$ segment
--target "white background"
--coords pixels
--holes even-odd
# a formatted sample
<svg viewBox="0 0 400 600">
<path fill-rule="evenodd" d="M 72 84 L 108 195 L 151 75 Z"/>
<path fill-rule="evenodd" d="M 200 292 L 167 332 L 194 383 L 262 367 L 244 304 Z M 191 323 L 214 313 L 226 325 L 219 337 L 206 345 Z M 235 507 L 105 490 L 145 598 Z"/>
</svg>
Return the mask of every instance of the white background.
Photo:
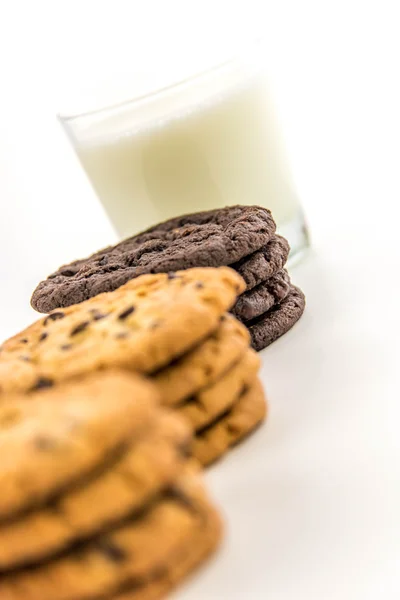
<svg viewBox="0 0 400 600">
<path fill-rule="evenodd" d="M 400 96 L 397 2 L 316 1 L 238 2 L 151 1 L 109 2 L 19 1 L 0 4 L 0 231 L 2 298 L 1 334 L 8 335 L 22 319 L 33 318 L 27 310 L 30 294 L 36 283 L 65 260 L 81 256 L 111 241 L 113 234 L 92 191 L 77 163 L 55 117 L 57 112 L 81 106 L 81 97 L 95 98 L 97 81 L 116 83 L 125 93 L 137 79 L 143 80 L 148 72 L 167 72 L 177 65 L 197 64 L 225 48 L 237 47 L 252 35 L 265 34 L 272 82 L 281 115 L 299 192 L 308 211 L 315 239 L 334 233 L 336 219 L 342 223 L 372 210 L 374 229 L 394 226 L 400 186 L 398 174 L 400 117 L 398 108 Z M 340 212 L 343 205 L 352 211 L 351 215 Z"/>
<path fill-rule="evenodd" d="M 84 2 L 20 2 L 0 4 L 0 335 L 4 338 L 36 317 L 29 307 L 29 297 L 37 282 L 61 263 L 88 253 L 114 240 L 114 235 L 54 116 L 57 112 L 96 95 L 95 81 L 120 86 L 158 70 L 164 72 L 178 64 L 187 66 L 261 33 L 265 35 L 271 76 L 298 190 L 307 212 L 314 239 L 314 253 L 292 273 L 307 294 L 308 308 L 298 327 L 263 354 L 263 372 L 271 403 L 270 423 L 209 477 L 214 492 L 224 506 L 229 522 L 228 542 L 217 560 L 178 595 L 183 599 L 317 600 L 399 599 L 400 591 L 399 366 L 399 311 L 400 91 L 399 72 L 400 40 L 397 2 L 318 1 L 234 2 Z"/>
</svg>

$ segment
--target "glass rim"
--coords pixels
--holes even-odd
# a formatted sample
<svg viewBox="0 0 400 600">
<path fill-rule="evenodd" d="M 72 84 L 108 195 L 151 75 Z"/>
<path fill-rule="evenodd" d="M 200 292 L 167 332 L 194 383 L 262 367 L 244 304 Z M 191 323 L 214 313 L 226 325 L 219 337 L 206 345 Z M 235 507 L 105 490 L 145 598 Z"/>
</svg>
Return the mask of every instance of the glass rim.
<svg viewBox="0 0 400 600">
<path fill-rule="evenodd" d="M 194 73 L 186 77 L 179 78 L 178 80 L 154 89 L 145 93 L 118 102 L 107 104 L 101 107 L 76 113 L 57 113 L 57 118 L 63 125 L 79 119 L 99 115 L 111 111 L 123 108 L 129 105 L 138 104 L 179 89 L 198 81 L 206 77 L 222 70 L 236 63 L 239 63 L 241 58 L 249 52 L 237 52 L 229 58 Z M 263 40 L 262 36 L 252 40 L 252 44 L 247 44 L 252 47 L 255 46 Z"/>
</svg>

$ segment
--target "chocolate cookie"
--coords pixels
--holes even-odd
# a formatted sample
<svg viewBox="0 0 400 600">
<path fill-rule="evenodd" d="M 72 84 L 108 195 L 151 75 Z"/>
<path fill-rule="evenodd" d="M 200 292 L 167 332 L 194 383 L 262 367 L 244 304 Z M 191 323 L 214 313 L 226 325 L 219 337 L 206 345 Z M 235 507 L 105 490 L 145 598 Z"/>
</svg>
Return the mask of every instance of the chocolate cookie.
<svg viewBox="0 0 400 600">
<path fill-rule="evenodd" d="M 244 289 L 244 282 L 235 271 L 226 267 L 217 269 L 207 268 L 190 269 L 172 274 L 147 275 L 134 279 L 115 291 L 97 296 L 83 303 L 54 312 L 20 333 L 25 350 L 22 354 L 16 336 L 4 344 L 0 357 L 0 392 L 26 391 L 110 367 L 118 367 L 146 373 L 154 372 L 183 354 L 217 329 L 222 315 L 233 306 L 237 297 Z"/>
<path fill-rule="evenodd" d="M 113 529 L 44 562 L 2 576 L 1 585 L 2 594 L 9 600 L 66 600 L 78 598 L 82 600 L 97 598 L 111 598 L 115 595 L 126 593 L 131 590 L 141 599 L 140 590 L 157 578 L 169 572 L 182 556 L 194 553 L 197 557 L 196 542 L 206 537 L 213 541 L 202 555 L 210 553 L 219 541 L 221 529 L 220 520 L 200 484 L 186 479 L 184 473 L 178 481 L 138 513 L 134 513 Z"/>
<path fill-rule="evenodd" d="M 244 278 L 248 291 L 271 277 L 283 268 L 287 261 L 290 249 L 289 245 L 286 239 L 278 235 L 274 235 L 267 244 L 249 256 L 246 256 L 237 263 L 230 265 Z"/>
<path fill-rule="evenodd" d="M 279 304 L 287 295 L 291 288 L 289 275 L 285 269 L 277 273 L 265 281 L 248 291 L 243 293 L 238 299 L 231 312 L 241 321 L 249 321 L 257 317 L 271 309 L 275 304 Z"/>
<path fill-rule="evenodd" d="M 256 378 L 250 385 L 240 396 L 231 408 L 212 423 L 210 423 L 196 434 L 193 444 L 193 456 L 204 466 L 210 465 L 222 456 L 231 447 L 235 445 L 254 430 L 264 419 L 267 409 L 264 392 L 260 381 Z"/>
<path fill-rule="evenodd" d="M 271 214 L 267 209 L 255 206 L 234 206 L 222 209 L 192 214 L 169 220 L 124 241 L 115 246 L 106 248 L 87 258 L 62 267 L 38 285 L 32 296 L 32 306 L 40 312 L 48 312 L 56 308 L 64 307 L 81 302 L 101 293 L 115 290 L 128 281 L 143 274 L 168 272 L 196 267 L 217 267 L 231 264 L 236 262 L 267 244 L 275 232 L 275 224 Z"/>
<path fill-rule="evenodd" d="M 282 302 L 273 306 L 269 311 L 246 324 L 248 326 L 252 340 L 252 345 L 255 350 L 259 351 L 266 347 L 291 329 L 291 328 L 299 319 L 303 313 L 305 308 L 305 297 L 302 291 L 295 286 L 291 286 L 290 292 Z"/>
</svg>

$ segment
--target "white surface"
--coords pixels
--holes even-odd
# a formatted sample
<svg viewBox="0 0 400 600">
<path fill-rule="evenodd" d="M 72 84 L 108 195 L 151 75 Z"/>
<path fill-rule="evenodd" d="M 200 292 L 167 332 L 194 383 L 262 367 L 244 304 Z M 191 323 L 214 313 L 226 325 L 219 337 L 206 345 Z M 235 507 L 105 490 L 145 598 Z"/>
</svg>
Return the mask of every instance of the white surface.
<svg viewBox="0 0 400 600">
<path fill-rule="evenodd" d="M 400 93 L 398 83 L 399 40 L 395 2 L 298 2 L 281 1 L 265 8 L 265 2 L 162 3 L 131 3 L 115 2 L 22 2 L 14 0 L 0 20 L 0 48 L 2 83 L 0 102 L 0 222 L 1 338 L 13 333 L 36 316 L 28 307 L 30 294 L 37 281 L 60 264 L 113 241 L 113 233 L 54 118 L 67 92 L 81 88 L 71 82 L 75 79 L 82 84 L 95 66 L 105 73 L 119 69 L 124 77 L 186 54 L 188 43 L 201 53 L 225 31 L 238 40 L 252 21 L 269 35 L 271 70 L 298 187 L 308 214 L 314 238 L 314 254 L 293 271 L 293 278 L 307 292 L 307 312 L 294 330 L 263 353 L 263 374 L 271 408 L 268 424 L 208 475 L 214 495 L 226 511 L 228 535 L 223 551 L 176 597 L 185 600 L 366 600 L 379 598 L 398 600 L 400 593 L 400 496 L 399 319 Z M 123 49 L 125 63 L 110 58 L 111 49 L 117 56 Z"/>
<path fill-rule="evenodd" d="M 293 278 L 306 292 L 308 304 L 303 318 L 293 330 L 263 353 L 262 377 L 269 397 L 270 413 L 267 423 L 223 462 L 214 466 L 207 477 L 210 487 L 226 516 L 228 531 L 227 539 L 216 560 L 175 597 L 179 600 L 219 600 L 226 597 L 232 600 L 340 600 L 394 599 L 399 597 L 400 547 L 399 505 L 400 497 L 398 407 L 400 386 L 398 340 L 399 333 L 398 298 L 386 294 L 376 284 L 385 286 L 393 276 L 395 261 L 386 259 L 387 265 L 380 264 L 381 255 L 360 245 L 349 266 L 346 246 L 332 247 L 320 250 L 292 272 Z M 379 272 L 377 279 L 370 275 Z M 344 237 L 344 244 L 352 240 Z"/>
</svg>

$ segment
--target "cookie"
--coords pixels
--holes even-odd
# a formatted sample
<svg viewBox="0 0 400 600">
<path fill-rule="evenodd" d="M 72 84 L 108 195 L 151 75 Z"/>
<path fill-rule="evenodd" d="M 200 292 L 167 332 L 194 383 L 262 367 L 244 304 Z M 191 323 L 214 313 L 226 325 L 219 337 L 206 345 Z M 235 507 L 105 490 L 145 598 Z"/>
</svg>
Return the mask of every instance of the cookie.
<svg viewBox="0 0 400 600">
<path fill-rule="evenodd" d="M 142 582 L 144 586 L 153 578 L 161 577 L 175 566 L 181 557 L 192 552 L 197 556 L 195 543 L 200 537 L 210 537 L 209 551 L 217 544 L 220 536 L 220 522 L 202 487 L 191 476 L 187 481 L 184 476 L 139 513 L 134 514 L 115 528 L 42 563 L 17 571 L 2 575 L 2 593 L 7 600 L 68 600 L 75 598 L 82 600 L 111 597 L 127 592 L 131 587 L 136 592 Z"/>
<path fill-rule="evenodd" d="M 21 337 L 27 340 L 23 356 L 17 351 L 8 349 L 8 341 L 4 344 L 0 359 L 0 385 L 3 391 L 28 391 L 33 388 L 32 373 L 37 373 L 37 381 L 45 379 L 50 384 L 108 367 L 119 367 L 145 373 L 154 372 L 183 354 L 217 329 L 221 317 L 235 302 L 238 294 L 244 291 L 244 282 L 236 272 L 226 267 L 216 269 L 192 269 L 172 274 L 148 275 L 132 280 L 116 291 L 97 296 L 88 301 L 51 314 L 21 333 Z M 14 373 L 17 363 L 26 376 L 16 378 Z"/>
<path fill-rule="evenodd" d="M 289 293 L 283 301 L 279 304 L 274 305 L 269 311 L 246 324 L 249 329 L 252 341 L 252 345 L 255 350 L 259 351 L 266 347 L 290 330 L 303 314 L 305 307 L 305 297 L 302 291 L 298 288 L 292 285 Z"/>
<path fill-rule="evenodd" d="M 249 321 L 266 312 L 276 304 L 279 304 L 287 295 L 291 288 L 289 275 L 286 270 L 282 270 L 250 290 L 241 294 L 232 310 L 235 317 L 242 321 Z"/>
<path fill-rule="evenodd" d="M 271 277 L 279 271 L 281 271 L 286 263 L 289 255 L 290 249 L 289 245 L 286 239 L 278 235 L 274 235 L 267 244 L 252 254 L 243 258 L 238 263 L 230 265 L 245 279 L 248 291 Z"/>
<path fill-rule="evenodd" d="M 210 465 L 226 453 L 229 448 L 235 445 L 254 430 L 264 419 L 266 415 L 267 409 L 263 388 L 260 381 L 257 378 L 246 391 L 241 396 L 231 409 L 218 419 L 197 433 L 194 439 L 193 446 L 193 456 L 204 466 Z"/>
<path fill-rule="evenodd" d="M 25 330 L 31 336 L 33 335 L 34 331 L 33 332 L 35 323 L 26 329 L 10 338 L 3 343 L 0 347 L 0 356 L 2 360 L 12 353 L 20 353 L 21 357 L 23 356 L 25 351 L 30 348 L 30 343 L 29 337 L 25 337 Z M 42 328 L 41 321 L 36 321 L 36 334 L 40 334 L 42 332 Z"/>
<path fill-rule="evenodd" d="M 163 404 L 170 406 L 176 405 L 214 382 L 233 366 L 244 355 L 250 344 L 249 330 L 229 314 L 223 316 L 219 327 L 208 338 L 195 348 L 154 375 L 152 379 L 159 389 Z"/>
<path fill-rule="evenodd" d="M 8 356 L 3 352 L 0 356 L 0 406 L 2 400 L 7 397 L 7 394 L 13 394 L 21 391 L 38 390 L 51 386 L 50 380 L 40 376 L 36 367 L 32 362 L 30 354 L 21 355 L 17 352 Z"/>
<path fill-rule="evenodd" d="M 190 546 L 175 554 L 165 569 L 154 573 L 146 582 L 139 583 L 124 592 L 112 596 L 111 600 L 159 600 L 166 597 L 166 594 L 179 583 L 195 568 L 214 551 L 219 542 L 221 535 L 221 522 L 216 512 L 209 512 L 203 525 L 192 538 L 190 542 Z"/>
<path fill-rule="evenodd" d="M 151 423 L 158 398 L 157 390 L 147 381 L 136 375 L 114 372 L 110 372 L 60 386 L 56 389 L 37 392 L 28 399 L 6 397 L 0 407 L 0 453 L 1 457 L 0 474 L 0 520 L 8 519 L 51 499 L 54 495 L 88 475 L 122 449 L 132 437 Z M 116 398 L 119 402 L 109 401 Z"/>
<path fill-rule="evenodd" d="M 0 523 L 0 571 L 32 564 L 78 541 L 86 539 L 91 535 L 117 522 L 150 501 L 161 490 L 173 482 L 181 470 L 186 458 L 187 449 L 191 441 L 191 431 L 181 419 L 169 412 L 154 408 L 154 423 L 142 435 L 138 433 L 128 447 L 111 459 L 91 476 L 68 489 L 62 495 L 53 497 L 51 501 L 37 509 L 29 511 L 17 519 L 9 519 Z"/>
<path fill-rule="evenodd" d="M 260 357 L 252 350 L 249 348 L 243 358 L 216 382 L 210 386 L 200 391 L 192 398 L 177 408 L 178 413 L 182 416 L 186 418 L 195 431 L 201 429 L 227 410 L 234 404 L 242 391 L 256 376 L 260 367 Z"/>
<path fill-rule="evenodd" d="M 221 209 L 186 215 L 165 222 L 119 243 L 115 246 L 106 248 L 85 259 L 76 261 L 61 268 L 39 284 L 33 294 L 31 302 L 33 307 L 40 312 L 47 312 L 81 302 L 100 293 L 115 290 L 130 280 L 147 273 L 162 273 L 196 267 L 217 267 L 231 264 L 252 253 L 268 243 L 275 231 L 275 224 L 271 214 L 267 209 L 255 206 L 234 206 Z"/>
</svg>

